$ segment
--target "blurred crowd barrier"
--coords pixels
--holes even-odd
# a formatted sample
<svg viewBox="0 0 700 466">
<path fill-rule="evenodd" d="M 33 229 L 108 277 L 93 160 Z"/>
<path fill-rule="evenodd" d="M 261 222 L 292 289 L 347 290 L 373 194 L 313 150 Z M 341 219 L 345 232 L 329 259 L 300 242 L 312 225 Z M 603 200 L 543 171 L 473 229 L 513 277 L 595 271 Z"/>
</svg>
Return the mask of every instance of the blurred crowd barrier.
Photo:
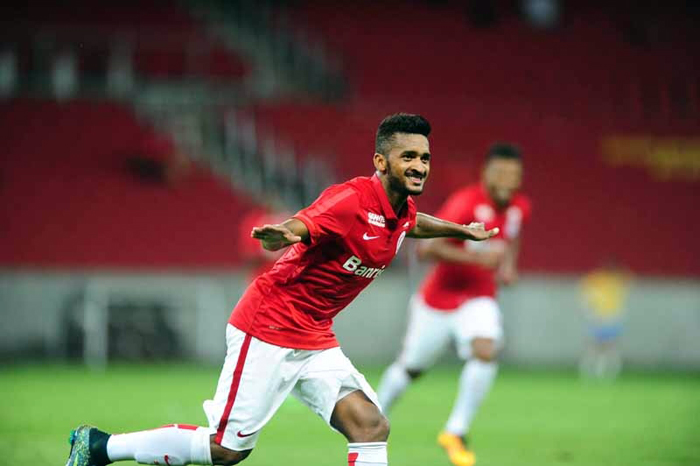
<svg viewBox="0 0 700 466">
<path fill-rule="evenodd" d="M 247 272 L 214 274 L 74 273 L 49 272 L 27 273 L 6 271 L 0 275 L 0 357 L 4 362 L 30 360 L 78 360 L 99 368 L 112 361 L 133 361 L 161 359 L 194 360 L 215 364 L 222 362 L 225 350 L 224 337 L 227 318 L 249 279 Z M 573 366 L 578 363 L 589 337 L 588 320 L 580 298 L 580 275 L 526 274 L 516 287 L 503 290 L 500 300 L 505 318 L 506 344 L 503 360 L 509 364 L 528 366 Z M 696 280 L 670 280 L 662 278 L 639 278 L 630 285 L 620 340 L 622 358 L 627 366 L 663 369 L 700 369 L 700 283 Z M 406 305 L 423 270 L 419 267 L 411 271 L 394 266 L 337 317 L 335 328 L 344 350 L 357 364 L 380 365 L 390 362 L 400 349 L 407 320 Z"/>
</svg>

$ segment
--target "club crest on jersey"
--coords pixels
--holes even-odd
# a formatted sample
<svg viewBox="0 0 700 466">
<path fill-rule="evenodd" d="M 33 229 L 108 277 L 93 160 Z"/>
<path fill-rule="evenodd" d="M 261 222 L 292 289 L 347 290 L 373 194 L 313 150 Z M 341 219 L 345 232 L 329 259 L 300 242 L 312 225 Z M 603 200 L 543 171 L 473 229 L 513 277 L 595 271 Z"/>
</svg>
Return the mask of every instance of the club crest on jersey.
<svg viewBox="0 0 700 466">
<path fill-rule="evenodd" d="M 385 227 L 385 217 L 382 215 L 377 214 L 370 212 L 368 212 L 368 222 L 369 224 L 377 226 L 383 228 Z"/>
<path fill-rule="evenodd" d="M 343 268 L 348 271 L 353 273 L 355 275 L 370 279 L 374 279 L 382 274 L 386 266 L 382 266 L 381 268 L 368 267 L 363 265 L 361 259 L 353 255 L 343 264 Z"/>
</svg>

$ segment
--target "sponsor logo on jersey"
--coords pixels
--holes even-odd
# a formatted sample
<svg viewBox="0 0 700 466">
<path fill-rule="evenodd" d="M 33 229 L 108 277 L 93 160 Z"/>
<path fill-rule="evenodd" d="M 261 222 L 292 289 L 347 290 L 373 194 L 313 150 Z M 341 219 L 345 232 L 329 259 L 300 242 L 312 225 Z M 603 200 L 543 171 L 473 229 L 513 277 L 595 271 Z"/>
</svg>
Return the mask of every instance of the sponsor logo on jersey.
<svg viewBox="0 0 700 466">
<path fill-rule="evenodd" d="M 385 217 L 382 215 L 377 214 L 370 212 L 368 212 L 368 223 L 382 228 L 385 228 Z"/>
<path fill-rule="evenodd" d="M 250 436 L 256 433 L 256 432 L 249 433 L 247 434 L 243 434 L 240 430 L 237 432 L 237 436 L 241 438 L 249 437 Z"/>
<path fill-rule="evenodd" d="M 379 235 L 375 236 L 369 236 L 367 232 L 365 232 L 363 236 L 363 240 L 370 240 L 375 239 L 380 237 Z"/>
<path fill-rule="evenodd" d="M 382 274 L 386 266 L 383 266 L 380 268 L 369 267 L 362 265 L 362 260 L 356 256 L 352 255 L 349 259 L 348 258 L 342 267 L 346 270 L 353 273 L 354 275 L 359 276 L 370 279 L 374 279 Z"/>
</svg>

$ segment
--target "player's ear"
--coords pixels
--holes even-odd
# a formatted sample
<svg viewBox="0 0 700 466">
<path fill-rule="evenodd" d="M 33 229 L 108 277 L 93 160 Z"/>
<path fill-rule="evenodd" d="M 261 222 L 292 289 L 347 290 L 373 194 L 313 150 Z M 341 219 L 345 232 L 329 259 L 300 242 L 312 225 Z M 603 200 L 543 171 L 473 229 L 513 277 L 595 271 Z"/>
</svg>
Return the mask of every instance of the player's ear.
<svg viewBox="0 0 700 466">
<path fill-rule="evenodd" d="M 375 153 L 373 158 L 373 162 L 376 170 L 380 172 L 381 173 L 386 173 L 387 171 L 387 161 L 386 156 L 380 153 Z"/>
</svg>

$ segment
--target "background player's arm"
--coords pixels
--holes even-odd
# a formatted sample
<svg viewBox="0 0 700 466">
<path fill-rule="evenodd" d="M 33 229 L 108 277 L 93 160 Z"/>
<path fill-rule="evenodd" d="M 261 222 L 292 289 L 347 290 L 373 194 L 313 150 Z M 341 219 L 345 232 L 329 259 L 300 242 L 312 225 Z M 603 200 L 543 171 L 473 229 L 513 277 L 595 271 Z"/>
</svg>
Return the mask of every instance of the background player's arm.
<svg viewBox="0 0 700 466">
<path fill-rule="evenodd" d="M 457 245 L 443 238 L 438 238 L 422 242 L 418 249 L 418 255 L 421 260 L 432 260 L 442 262 L 458 264 L 471 264 L 493 269 L 499 265 L 503 257 L 503 250 L 499 248 L 488 250 L 481 250 L 477 251 L 468 249 L 461 245 Z"/>
<path fill-rule="evenodd" d="M 262 247 L 267 250 L 275 251 L 299 242 L 306 242 L 309 238 L 309 231 L 306 225 L 301 221 L 295 218 L 291 218 L 279 224 L 272 225 L 268 224 L 258 227 L 254 227 L 251 232 L 251 237 L 261 240 Z"/>
<path fill-rule="evenodd" d="M 471 223 L 468 225 L 463 225 L 444 220 L 419 212 L 416 217 L 416 224 L 412 230 L 408 232 L 407 236 L 414 238 L 429 238 L 448 237 L 478 241 L 486 240 L 498 234 L 498 228 L 485 231 L 483 223 Z"/>
<path fill-rule="evenodd" d="M 511 240 L 506 248 L 502 263 L 501 264 L 498 271 L 498 278 L 503 284 L 508 285 L 515 283 L 518 279 L 517 266 L 517 262 L 520 249 L 520 237 L 518 236 Z"/>
</svg>

